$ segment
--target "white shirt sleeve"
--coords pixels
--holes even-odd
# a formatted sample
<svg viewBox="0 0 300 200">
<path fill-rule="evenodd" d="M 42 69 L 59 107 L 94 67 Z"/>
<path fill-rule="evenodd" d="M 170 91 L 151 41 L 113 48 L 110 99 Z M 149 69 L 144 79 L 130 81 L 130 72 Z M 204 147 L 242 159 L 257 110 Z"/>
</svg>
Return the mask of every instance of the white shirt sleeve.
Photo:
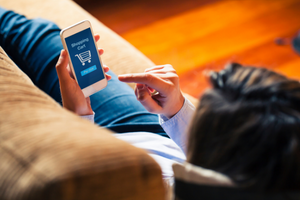
<svg viewBox="0 0 300 200">
<path fill-rule="evenodd" d="M 94 118 L 95 114 L 94 111 L 92 115 L 88 115 L 80 116 L 80 117 L 89 121 L 92 123 L 94 123 Z"/>
<path fill-rule="evenodd" d="M 179 112 L 176 115 L 169 119 L 163 115 L 159 115 L 159 121 L 162 127 L 168 135 L 182 150 L 186 155 L 187 149 L 188 127 L 190 123 L 195 111 L 195 107 L 189 100 L 185 98 L 185 101 L 183 106 Z"/>
</svg>

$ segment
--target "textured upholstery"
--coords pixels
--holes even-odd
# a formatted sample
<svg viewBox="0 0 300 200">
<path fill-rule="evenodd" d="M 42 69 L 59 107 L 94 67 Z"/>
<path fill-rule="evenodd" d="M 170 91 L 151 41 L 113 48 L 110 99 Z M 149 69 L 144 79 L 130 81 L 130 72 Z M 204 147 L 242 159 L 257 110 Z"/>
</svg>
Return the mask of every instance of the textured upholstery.
<svg viewBox="0 0 300 200">
<path fill-rule="evenodd" d="M 10 200 L 21 199 L 106 199 L 163 199 L 164 193 L 160 167 L 145 152 L 113 137 L 107 129 L 102 129 L 62 108 L 48 96 L 36 87 L 32 83 L 12 62 L 0 48 L 0 171 L 0 199 Z"/>
</svg>

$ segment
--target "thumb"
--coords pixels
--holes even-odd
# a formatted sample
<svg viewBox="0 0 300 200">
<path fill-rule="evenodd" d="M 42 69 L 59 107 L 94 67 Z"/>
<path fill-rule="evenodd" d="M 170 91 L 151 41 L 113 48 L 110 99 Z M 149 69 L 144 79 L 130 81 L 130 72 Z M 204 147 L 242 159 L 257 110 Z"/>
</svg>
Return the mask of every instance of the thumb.
<svg viewBox="0 0 300 200">
<path fill-rule="evenodd" d="M 149 112 L 154 113 L 160 113 L 162 107 L 158 105 L 158 104 L 152 97 L 150 93 L 148 87 L 143 84 L 136 83 L 136 95 L 138 100 Z"/>
<path fill-rule="evenodd" d="M 149 91 L 145 85 L 143 84 L 141 84 L 137 83 L 136 86 L 136 90 L 137 88 L 136 93 L 137 99 L 141 102 L 146 100 L 151 97 Z"/>
<path fill-rule="evenodd" d="M 67 57 L 67 52 L 64 50 L 62 50 L 58 61 L 56 65 L 56 69 L 58 76 L 59 80 L 62 81 L 66 81 L 70 79 L 71 78 L 69 72 L 67 68 L 69 60 L 68 55 Z"/>
</svg>

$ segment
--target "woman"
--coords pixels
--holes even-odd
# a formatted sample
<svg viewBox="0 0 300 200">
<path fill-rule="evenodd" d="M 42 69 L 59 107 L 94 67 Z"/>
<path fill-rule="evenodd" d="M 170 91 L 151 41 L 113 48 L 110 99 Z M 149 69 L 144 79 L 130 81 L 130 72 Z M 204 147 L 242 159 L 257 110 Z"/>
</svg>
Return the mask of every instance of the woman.
<svg viewBox="0 0 300 200">
<path fill-rule="evenodd" d="M 110 80 L 107 88 L 86 99 L 83 95 L 77 83 L 70 75 L 68 68 L 68 57 L 62 46 L 59 35 L 60 30 L 54 23 L 40 19 L 29 20 L 22 16 L 4 9 L 0 9 L 0 44 L 20 68 L 32 79 L 34 83 L 57 101 L 62 103 L 65 108 L 115 132 L 115 136 L 133 144 L 138 147 L 146 149 L 162 168 L 164 178 L 169 179 L 173 176 L 171 165 L 175 162 L 183 163 L 187 154 L 187 161 L 195 165 L 218 171 L 230 177 L 237 186 L 261 190 L 292 189 L 299 187 L 299 112 L 300 84 L 268 70 L 249 67 L 244 68 L 239 65 L 235 64 L 220 72 L 211 74 L 211 81 L 213 88 L 207 91 L 201 98 L 200 106 L 196 110 L 189 133 L 185 133 L 192 118 L 195 109 L 189 101 L 184 98 L 180 90 L 178 77 L 175 71 L 170 65 L 158 66 L 148 69 L 145 73 L 122 75 L 117 78 L 113 73 L 108 72 L 107 76 Z M 125 84 L 117 80 L 125 82 L 137 82 L 135 93 Z M 95 111 L 95 115 L 89 115 L 91 111 Z M 106 66 L 104 71 L 110 70 Z M 97 34 L 96 40 L 100 39 Z M 99 49 L 101 55 L 103 50 Z"/>
</svg>

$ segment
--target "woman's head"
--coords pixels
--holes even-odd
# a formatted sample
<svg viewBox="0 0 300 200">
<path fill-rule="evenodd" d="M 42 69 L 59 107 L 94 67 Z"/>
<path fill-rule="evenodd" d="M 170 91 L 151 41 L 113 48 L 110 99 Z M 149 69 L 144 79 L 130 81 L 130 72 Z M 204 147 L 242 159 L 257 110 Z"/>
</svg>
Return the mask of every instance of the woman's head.
<svg viewBox="0 0 300 200">
<path fill-rule="evenodd" d="M 243 67 L 238 64 L 231 64 L 224 71 L 211 73 L 211 79 L 212 89 L 210 89 L 201 97 L 201 101 L 194 118 L 190 130 L 188 153 L 188 162 L 200 166 L 218 171 L 227 175 L 237 184 L 243 187 L 266 190 L 281 189 L 294 189 L 299 188 L 300 182 L 300 83 L 263 68 Z"/>
</svg>

